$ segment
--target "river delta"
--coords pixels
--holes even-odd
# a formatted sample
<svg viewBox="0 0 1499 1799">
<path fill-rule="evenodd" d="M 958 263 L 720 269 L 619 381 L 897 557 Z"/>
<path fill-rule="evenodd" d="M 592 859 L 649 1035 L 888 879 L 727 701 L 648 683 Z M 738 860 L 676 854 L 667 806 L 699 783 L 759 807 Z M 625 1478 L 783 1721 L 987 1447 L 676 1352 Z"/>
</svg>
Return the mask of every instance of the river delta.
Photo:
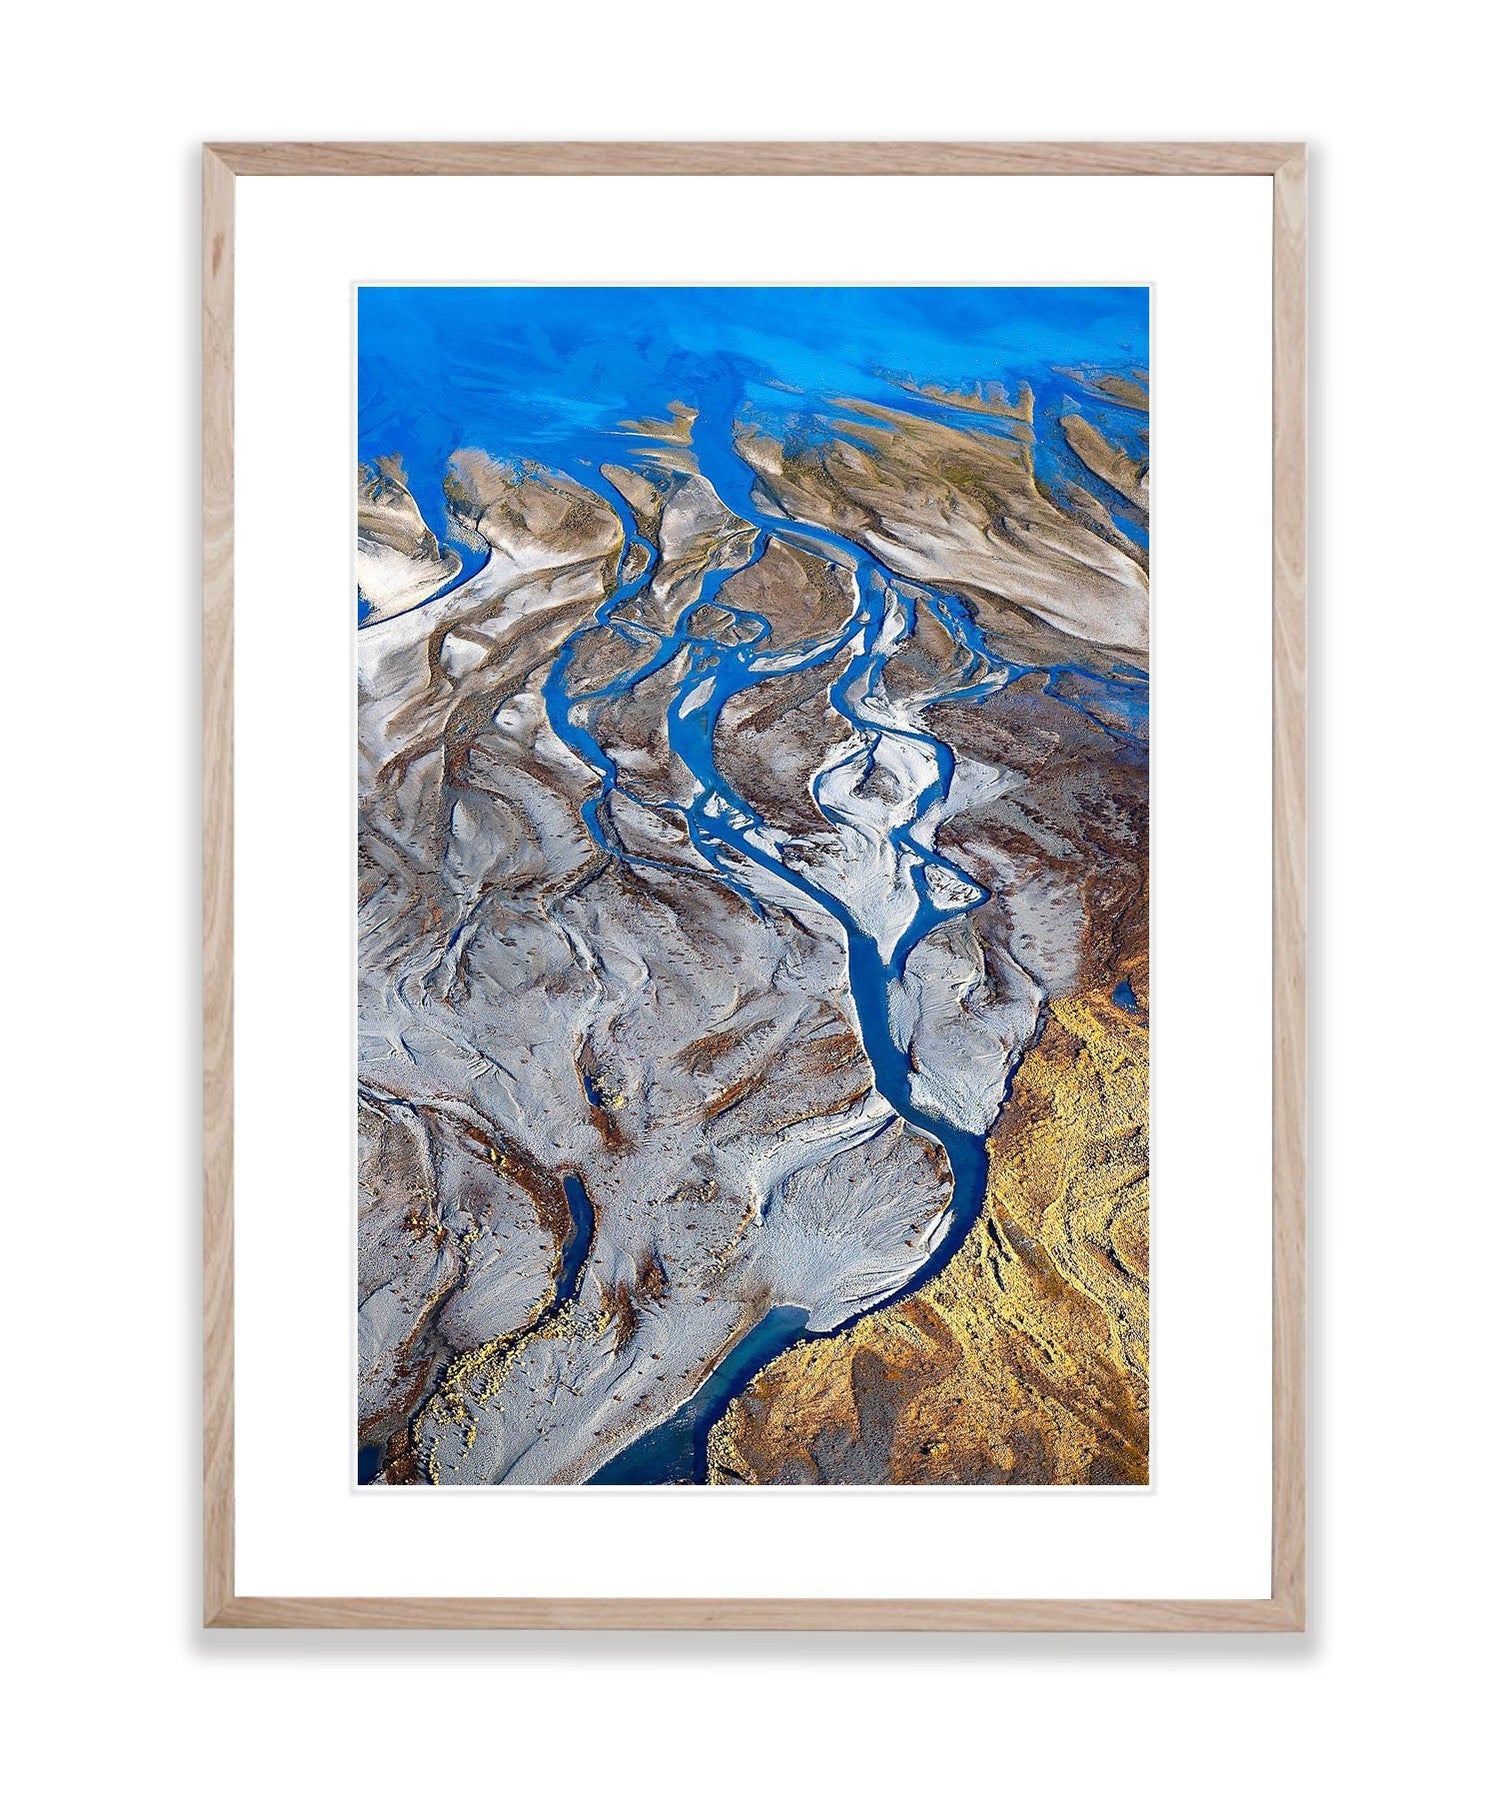
<svg viewBox="0 0 1499 1799">
<path fill-rule="evenodd" d="M 1148 304 L 1145 289 L 366 289 L 360 295 L 358 538 L 359 962 L 359 1470 L 373 1484 L 1140 1483 L 1148 1479 Z"/>
</svg>

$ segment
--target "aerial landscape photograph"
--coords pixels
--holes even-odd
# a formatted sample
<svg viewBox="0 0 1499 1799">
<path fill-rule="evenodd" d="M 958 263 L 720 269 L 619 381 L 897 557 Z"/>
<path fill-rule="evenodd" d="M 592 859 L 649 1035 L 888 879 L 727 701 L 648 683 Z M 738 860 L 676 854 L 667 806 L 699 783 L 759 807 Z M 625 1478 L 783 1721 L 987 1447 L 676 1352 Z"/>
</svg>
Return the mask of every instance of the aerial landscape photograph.
<svg viewBox="0 0 1499 1799">
<path fill-rule="evenodd" d="M 1149 1483 L 1149 518 L 1150 296 L 1147 287 L 366 287 L 358 291 L 357 616 L 357 1480 L 364 1486 L 1141 1486 Z"/>
</svg>

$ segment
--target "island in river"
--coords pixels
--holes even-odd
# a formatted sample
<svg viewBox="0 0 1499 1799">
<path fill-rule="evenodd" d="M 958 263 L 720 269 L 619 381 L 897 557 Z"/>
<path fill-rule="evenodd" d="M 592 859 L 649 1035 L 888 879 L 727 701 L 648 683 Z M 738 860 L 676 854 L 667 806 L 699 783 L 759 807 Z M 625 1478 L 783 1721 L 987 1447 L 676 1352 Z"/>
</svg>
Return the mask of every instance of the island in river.
<svg viewBox="0 0 1499 1799">
<path fill-rule="evenodd" d="M 1148 345 L 1145 289 L 367 289 L 359 295 L 359 1473 L 370 1484 L 1142 1483 L 1148 1480 Z"/>
</svg>

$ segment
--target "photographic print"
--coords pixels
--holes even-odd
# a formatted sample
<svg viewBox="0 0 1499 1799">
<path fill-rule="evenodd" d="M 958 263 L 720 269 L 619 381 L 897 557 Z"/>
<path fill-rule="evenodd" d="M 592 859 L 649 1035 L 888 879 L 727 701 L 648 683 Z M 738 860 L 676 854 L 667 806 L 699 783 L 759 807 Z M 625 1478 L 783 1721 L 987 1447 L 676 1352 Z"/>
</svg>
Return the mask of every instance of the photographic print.
<svg viewBox="0 0 1499 1799">
<path fill-rule="evenodd" d="M 363 288 L 358 293 L 357 617 L 358 817 L 358 1479 L 376 1485 L 1140 1485 L 1149 1482 L 1149 294 L 1147 288 Z"/>
</svg>

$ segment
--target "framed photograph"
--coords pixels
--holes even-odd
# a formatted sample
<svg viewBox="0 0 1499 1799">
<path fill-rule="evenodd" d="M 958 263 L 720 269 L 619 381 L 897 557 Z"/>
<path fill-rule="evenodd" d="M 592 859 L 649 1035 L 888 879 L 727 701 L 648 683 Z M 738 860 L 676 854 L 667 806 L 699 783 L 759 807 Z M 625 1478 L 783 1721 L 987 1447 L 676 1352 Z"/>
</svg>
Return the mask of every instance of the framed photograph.
<svg viewBox="0 0 1499 1799">
<path fill-rule="evenodd" d="M 1299 144 L 631 144 L 210 145 L 204 152 L 205 1622 L 217 1626 L 1293 1631 L 1304 1628 L 1304 989 L 1305 155 Z"/>
</svg>

